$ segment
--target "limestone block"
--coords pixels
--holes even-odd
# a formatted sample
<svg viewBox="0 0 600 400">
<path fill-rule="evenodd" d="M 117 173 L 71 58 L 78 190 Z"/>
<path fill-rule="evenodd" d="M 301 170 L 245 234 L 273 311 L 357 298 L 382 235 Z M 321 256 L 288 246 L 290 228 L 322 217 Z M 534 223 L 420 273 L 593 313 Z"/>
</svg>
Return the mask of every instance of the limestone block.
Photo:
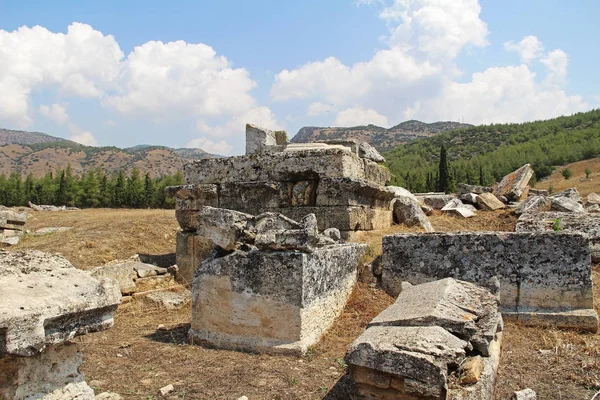
<svg viewBox="0 0 600 400">
<path fill-rule="evenodd" d="M 327 178 L 319 180 L 316 194 L 316 206 L 364 206 L 389 209 L 391 200 L 394 198 L 394 193 L 390 191 L 385 187 L 361 179 L 347 178 Z"/>
<path fill-rule="evenodd" d="M 505 176 L 497 186 L 495 194 L 498 196 L 505 196 L 508 200 L 513 201 L 519 200 L 534 172 L 529 164 L 525 164 L 525 165 Z"/>
<path fill-rule="evenodd" d="M 557 197 L 551 197 L 550 199 L 551 207 L 551 211 L 565 212 L 576 213 L 585 213 L 585 210 L 583 206 L 575 200 L 568 197 L 559 196 Z"/>
<path fill-rule="evenodd" d="M 318 227 L 320 231 L 333 227 L 343 231 L 352 231 L 385 229 L 392 225 L 392 211 L 383 209 L 354 206 L 332 206 L 330 207 L 297 207 L 274 209 L 270 211 L 279 212 L 295 220 L 299 220 L 309 214 L 315 214 L 318 221 Z"/>
<path fill-rule="evenodd" d="M 385 166 L 381 165 L 374 161 L 368 159 L 364 159 L 364 168 L 365 180 L 369 181 L 378 185 L 384 186 L 388 184 L 391 179 L 391 174 Z"/>
<path fill-rule="evenodd" d="M 42 352 L 29 357 L 8 356 L 0 358 L 0 399 L 23 400 L 35 399 L 54 400 L 76 399 L 81 400 L 94 400 L 94 392 L 86 383 L 79 369 L 82 362 L 82 355 L 76 344 L 68 343 L 49 346 Z"/>
<path fill-rule="evenodd" d="M 530 188 L 528 192 L 528 196 L 547 196 L 549 195 L 549 191 L 544 189 L 538 189 Z"/>
<path fill-rule="evenodd" d="M 504 203 L 499 200 L 494 194 L 490 193 L 482 193 L 477 196 L 476 200 L 477 204 L 481 210 L 488 211 L 493 211 L 505 208 Z"/>
<path fill-rule="evenodd" d="M 13 211 L 9 210 L 0 210 L 0 229 L 4 229 L 23 230 L 25 224 L 27 220 L 27 213 L 17 213 Z"/>
<path fill-rule="evenodd" d="M 253 244 L 259 249 L 264 250 L 297 250 L 305 252 L 312 252 L 316 247 L 320 247 L 325 244 L 334 244 L 335 242 L 326 237 L 319 235 L 317 227 L 317 221 L 314 214 L 308 214 L 301 222 L 297 228 L 274 228 L 275 223 L 271 222 L 267 224 L 260 224 L 260 229 L 256 229 L 256 236 Z"/>
<path fill-rule="evenodd" d="M 529 388 L 519 391 L 515 392 L 511 398 L 511 400 L 537 400 L 537 395 L 535 391 Z"/>
<path fill-rule="evenodd" d="M 583 203 L 583 200 L 577 189 L 573 187 L 574 188 L 569 188 L 557 193 L 549 197 L 553 198 L 567 198 L 581 204 Z"/>
<path fill-rule="evenodd" d="M 210 240 L 204 237 L 199 235 L 194 231 L 178 231 L 176 237 L 176 260 L 178 268 L 178 272 L 175 279 L 180 283 L 191 286 L 195 270 L 201 262 L 208 258 L 211 253 L 214 249 L 214 246 Z"/>
<path fill-rule="evenodd" d="M 463 206 L 461 207 L 452 208 L 445 210 L 446 215 L 447 214 L 452 215 L 457 217 L 466 218 L 470 218 L 476 216 L 475 212 L 470 209 L 466 207 Z"/>
<path fill-rule="evenodd" d="M 49 345 L 61 343 L 78 335 L 106 329 L 113 325 L 113 313 L 120 303 L 121 295 L 117 282 L 111 279 L 97 280 L 85 272 L 75 268 L 62 256 L 33 251 L 0 252 L 0 286 L 2 290 L 3 299 L 0 303 L 0 356 L 11 355 L 29 356 L 37 354 Z"/>
<path fill-rule="evenodd" d="M 189 183 L 218 184 L 232 182 L 294 182 L 302 180 L 316 180 L 327 177 L 332 178 L 351 177 L 365 180 L 365 161 L 345 148 L 326 148 L 320 149 L 277 153 L 255 154 L 244 156 L 198 160 L 188 162 L 183 166 L 184 182 Z M 384 168 L 374 163 L 377 171 Z"/>
<path fill-rule="evenodd" d="M 175 283 L 173 275 L 167 274 L 169 275 L 150 276 L 136 279 L 136 285 L 134 293 L 146 292 L 151 290 L 164 289 L 172 287 Z"/>
<path fill-rule="evenodd" d="M 176 209 L 175 214 L 177 220 L 182 230 L 186 231 L 193 230 L 197 229 L 198 223 L 198 210 L 194 210 Z"/>
<path fill-rule="evenodd" d="M 465 193 L 460 196 L 460 200 L 465 203 L 475 205 L 477 201 L 477 194 L 471 193 Z"/>
<path fill-rule="evenodd" d="M 358 383 L 367 383 L 370 380 L 362 378 L 367 374 L 360 374 L 362 368 L 390 375 L 389 381 L 380 378 L 378 387 L 388 389 L 392 384 L 392 377 L 401 383 L 394 385 L 397 397 L 434 399 L 446 398 L 448 370 L 450 366 L 460 364 L 465 357 L 468 343 L 462 340 L 440 327 L 434 326 L 419 327 L 375 326 L 369 328 L 351 344 L 346 354 L 345 361 L 349 367 L 350 374 Z"/>
<path fill-rule="evenodd" d="M 498 298 L 487 290 L 472 283 L 458 281 L 452 278 L 446 278 L 441 280 L 426 283 L 414 286 L 402 291 L 394 303 L 371 321 L 368 326 L 440 326 L 469 343 L 478 351 L 485 356 L 489 356 L 489 347 L 501 325 L 501 317 L 498 311 Z"/>
<path fill-rule="evenodd" d="M 459 194 L 476 194 L 489 193 L 493 192 L 493 188 L 491 187 L 480 186 L 467 184 L 463 183 L 460 183 L 456 186 L 458 186 L 458 190 Z"/>
<path fill-rule="evenodd" d="M 259 152 L 264 151 L 267 146 L 273 146 L 278 144 L 276 136 L 274 132 L 270 130 L 264 129 L 254 125 L 250 124 L 246 124 L 246 154 L 250 154 Z"/>
<path fill-rule="evenodd" d="M 334 145 L 341 145 L 349 147 L 354 153 L 359 155 L 362 158 L 370 160 L 379 163 L 385 162 L 385 158 L 372 146 L 366 142 L 353 139 L 344 140 L 340 139 L 321 141 L 319 142 Z"/>
<path fill-rule="evenodd" d="M 150 293 L 145 296 L 146 301 L 152 303 L 158 307 L 163 308 L 169 310 L 175 310 L 180 309 L 190 303 L 191 299 L 191 292 L 187 289 L 181 292 L 169 291 L 158 291 Z"/>
<path fill-rule="evenodd" d="M 20 241 L 23 236 L 24 236 L 24 232 L 21 230 L 16 230 L 8 229 L 2 230 L 4 229 L 0 228 L 0 243 L 10 245 L 17 245 Z"/>
<path fill-rule="evenodd" d="M 418 224 L 420 226 L 427 232 L 433 232 L 434 230 L 430 222 L 418 202 L 414 197 L 404 196 L 397 196 L 393 201 L 392 205 L 394 222 L 401 224 L 405 224 L 406 226 L 411 227 Z"/>
<path fill-rule="evenodd" d="M 247 238 L 252 238 L 254 234 L 254 216 L 233 210 L 209 207 L 203 207 L 197 214 L 197 233 L 202 236 L 210 240 L 214 245 L 226 250 L 233 250 L 242 242 Z"/>
<path fill-rule="evenodd" d="M 203 206 L 219 207 L 218 190 L 217 185 L 211 184 L 195 184 L 193 185 L 170 186 L 165 189 L 166 194 L 176 198 L 176 209 L 181 210 L 198 210 Z"/>
<path fill-rule="evenodd" d="M 203 262 L 196 271 L 192 292 L 192 316 L 190 337 L 194 342 L 215 347 L 256 351 L 302 353 L 319 339 L 341 312 L 356 280 L 356 269 L 360 258 L 367 246 L 356 244 L 343 244 L 320 248 L 311 253 L 287 251 L 235 251 L 228 255 Z"/>
<path fill-rule="evenodd" d="M 456 195 L 436 194 L 430 194 L 432 195 L 418 196 L 416 198 L 422 198 L 423 203 L 435 209 L 441 210 L 447 203 L 456 198 Z"/>
<path fill-rule="evenodd" d="M 587 203 L 596 205 L 600 204 L 600 195 L 599 195 L 595 193 L 589 193 L 587 197 Z"/>
<path fill-rule="evenodd" d="M 540 212 L 541 211 L 548 211 L 550 207 L 549 201 L 546 196 L 538 195 L 534 195 L 528 197 L 520 206 L 517 212 L 520 214 Z"/>
<path fill-rule="evenodd" d="M 159 267 L 151 264 L 141 263 L 136 262 L 133 266 L 133 270 L 136 271 L 138 278 L 143 278 L 152 276 L 163 275 L 167 274 L 168 270 L 165 268 Z"/>
<path fill-rule="evenodd" d="M 519 218 L 515 227 L 515 232 L 543 232 L 545 231 L 552 232 L 556 221 L 559 220 L 560 232 L 582 234 L 590 240 L 592 262 L 596 263 L 600 262 L 600 215 L 562 212 L 541 212 L 535 214 L 523 215 Z"/>
<path fill-rule="evenodd" d="M 461 233 L 400 234 L 383 237 L 383 257 L 382 286 L 389 294 L 399 294 L 401 282 L 406 281 L 415 284 L 448 277 L 473 282 L 494 291 L 494 284 L 489 279 L 496 276 L 499 281 L 502 312 L 533 313 L 539 314 L 580 309 L 593 309 L 591 274 L 591 255 L 589 239 L 577 234 L 548 232 L 530 233 L 467 232 Z M 597 317 L 589 323 L 597 325 Z"/>
<path fill-rule="evenodd" d="M 96 267 L 88 271 L 90 275 L 96 279 L 100 280 L 104 278 L 108 278 L 116 280 L 118 283 L 122 294 L 128 294 L 135 291 L 135 280 L 138 276 L 137 272 L 134 269 L 135 262 L 127 262 L 116 264 Z"/>
<path fill-rule="evenodd" d="M 219 202 L 221 208 L 236 210 L 252 214 L 257 214 L 269 208 L 286 207 L 290 205 L 290 186 L 294 184 L 287 182 L 229 182 L 220 185 Z"/>
<path fill-rule="evenodd" d="M 289 187 L 291 195 L 290 198 L 289 206 L 295 207 L 296 206 L 314 206 L 316 202 L 317 190 L 317 181 L 313 180 L 305 180 L 292 183 L 291 182 Z"/>
</svg>

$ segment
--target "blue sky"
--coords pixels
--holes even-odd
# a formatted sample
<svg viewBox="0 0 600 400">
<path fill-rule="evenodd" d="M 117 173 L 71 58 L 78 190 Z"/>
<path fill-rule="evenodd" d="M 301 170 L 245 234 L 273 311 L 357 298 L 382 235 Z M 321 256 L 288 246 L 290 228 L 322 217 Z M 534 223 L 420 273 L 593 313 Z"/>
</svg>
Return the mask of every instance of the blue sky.
<svg viewBox="0 0 600 400">
<path fill-rule="evenodd" d="M 182 147 L 198 147 L 220 154 L 242 154 L 244 147 L 244 123 L 249 122 L 273 129 L 286 129 L 292 137 L 302 125 L 343 126 L 372 123 L 389 127 L 411 118 L 425 121 L 460 120 L 471 123 L 516 122 L 548 118 L 596 108 L 600 103 L 600 90 L 596 72 L 600 59 L 597 42 L 600 30 L 594 18 L 600 15 L 600 3 L 594 0 L 566 1 L 419 0 L 237 1 L 101 1 L 0 1 L 0 127 L 40 131 L 92 145 L 132 146 L 143 143 Z"/>
</svg>

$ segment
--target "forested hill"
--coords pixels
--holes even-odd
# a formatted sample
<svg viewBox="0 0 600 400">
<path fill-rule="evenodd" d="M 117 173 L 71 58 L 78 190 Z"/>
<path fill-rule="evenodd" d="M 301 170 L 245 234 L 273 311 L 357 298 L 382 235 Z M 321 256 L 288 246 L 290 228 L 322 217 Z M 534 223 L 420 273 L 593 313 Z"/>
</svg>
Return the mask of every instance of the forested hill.
<svg viewBox="0 0 600 400">
<path fill-rule="evenodd" d="M 418 138 L 429 137 L 449 130 L 468 127 L 473 125 L 449 121 L 443 121 L 431 123 L 426 123 L 415 120 L 410 120 L 399 124 L 388 129 L 374 125 L 347 127 L 302 127 L 290 142 L 295 143 L 305 143 L 317 141 L 340 139 L 355 139 L 367 142 L 382 152 L 390 150 L 401 144 L 409 142 Z"/>
<path fill-rule="evenodd" d="M 393 177 L 392 184 L 403 186 L 415 192 L 436 190 L 440 149 L 443 143 L 447 149 L 453 183 L 465 182 L 473 184 L 490 185 L 498 181 L 506 174 L 526 163 L 532 164 L 537 180 L 552 173 L 553 167 L 581 160 L 600 156 L 600 108 L 587 112 L 548 120 L 517 124 L 502 124 L 484 125 L 446 132 L 430 137 L 413 141 L 384 154 Z"/>
</svg>

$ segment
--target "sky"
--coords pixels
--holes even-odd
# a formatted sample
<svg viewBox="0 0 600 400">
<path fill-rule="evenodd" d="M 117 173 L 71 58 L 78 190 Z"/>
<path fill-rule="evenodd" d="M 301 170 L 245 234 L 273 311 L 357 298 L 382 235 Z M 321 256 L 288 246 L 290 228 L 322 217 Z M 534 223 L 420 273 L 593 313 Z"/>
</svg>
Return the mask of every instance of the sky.
<svg viewBox="0 0 600 400">
<path fill-rule="evenodd" d="M 478 124 L 520 122 L 551 118 L 600 107 L 600 87 L 597 69 L 600 59 L 598 48 L 600 4 L 597 0 L 318 0 L 122 1 L 0 0 L 0 127 L 43 132 L 89 145 L 128 147 L 143 144 L 201 148 L 208 152 L 225 155 L 244 154 L 246 122 L 270 129 L 286 129 L 291 138 L 302 126 L 348 126 L 374 124 L 388 128 L 411 118 L 427 122 L 452 120 Z"/>
</svg>

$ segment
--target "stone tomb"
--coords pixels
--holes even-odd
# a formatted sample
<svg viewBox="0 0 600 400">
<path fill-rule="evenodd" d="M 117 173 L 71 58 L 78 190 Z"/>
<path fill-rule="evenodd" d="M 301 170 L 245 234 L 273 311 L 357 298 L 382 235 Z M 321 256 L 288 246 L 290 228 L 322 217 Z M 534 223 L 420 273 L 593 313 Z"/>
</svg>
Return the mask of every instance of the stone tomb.
<svg viewBox="0 0 600 400">
<path fill-rule="evenodd" d="M 489 291 L 472 283 L 447 278 L 414 286 L 404 283 L 403 290 L 394 303 L 370 322 L 365 332 L 351 344 L 345 358 L 351 378 L 356 382 L 359 394 L 365 398 L 376 399 L 455 399 L 488 400 L 493 398 L 495 377 L 499 363 L 502 325 L 502 318 L 498 311 L 498 298 Z"/>
<path fill-rule="evenodd" d="M 83 400 L 94 399 L 94 392 L 86 383 L 78 368 L 82 362 L 82 355 L 76 344 L 68 341 L 76 336 L 106 329 L 113 325 L 113 315 L 120 302 L 121 295 L 117 282 L 109 279 L 98 281 L 82 271 L 76 269 L 63 257 L 35 251 L 0 253 L 0 285 L 2 296 L 0 304 L 0 399 L 74 399 Z"/>
<path fill-rule="evenodd" d="M 243 156 L 205 159 L 186 163 L 183 169 L 185 185 L 167 188 L 167 193 L 176 198 L 176 215 L 182 230 L 177 237 L 177 263 L 182 279 L 191 283 L 194 270 L 211 250 L 209 241 L 195 233 L 198 212 L 203 205 L 234 210 L 255 215 L 267 212 L 276 212 L 298 221 L 308 214 L 316 214 L 320 230 L 335 228 L 339 230 L 342 238 L 347 239 L 356 231 L 366 231 L 387 228 L 393 223 L 391 203 L 395 196 L 383 186 L 390 180 L 390 172 L 379 163 L 384 159 L 367 144 L 354 141 L 345 141 L 326 143 L 288 144 L 284 134 L 246 125 L 247 154 Z"/>
<path fill-rule="evenodd" d="M 359 244 L 335 244 L 335 232 L 328 237 L 318 233 L 315 215 L 306 216 L 300 224 L 279 214 L 267 213 L 256 217 L 229 210 L 208 208 L 202 212 L 202 224 L 199 234 L 211 239 L 216 250 L 211 258 L 203 261 L 196 270 L 192 288 L 192 316 L 190 336 L 192 342 L 213 347 L 262 352 L 301 354 L 311 345 L 317 342 L 341 312 L 355 284 L 357 265 L 367 246 Z"/>
<path fill-rule="evenodd" d="M 598 328 L 598 317 L 593 308 L 593 295 L 591 273 L 591 252 L 589 239 L 579 234 L 546 232 L 536 233 L 465 232 L 454 233 L 395 234 L 383 237 L 383 255 L 382 286 L 389 294 L 396 295 L 401 291 L 401 281 L 417 284 L 448 277 L 469 281 L 494 290 L 499 286 L 502 314 L 507 318 L 533 325 L 551 325 L 574 328 L 596 332 Z"/>
</svg>

